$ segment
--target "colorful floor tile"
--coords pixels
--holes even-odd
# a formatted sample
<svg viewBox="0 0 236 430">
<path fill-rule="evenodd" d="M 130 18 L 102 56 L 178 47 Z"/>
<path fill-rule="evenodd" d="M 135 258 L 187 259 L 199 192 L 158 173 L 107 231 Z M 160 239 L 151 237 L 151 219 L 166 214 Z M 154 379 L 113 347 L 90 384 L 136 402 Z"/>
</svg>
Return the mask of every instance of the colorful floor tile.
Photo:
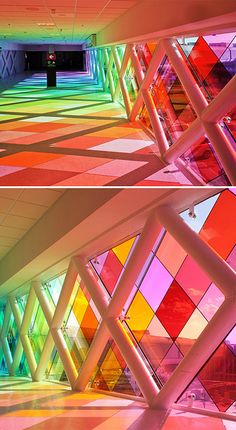
<svg viewBox="0 0 236 430">
<path fill-rule="evenodd" d="M 39 73 L 29 76 L 0 93 L 0 186 L 34 185 L 51 186 L 115 186 L 143 186 L 190 185 L 184 174 L 162 173 L 165 166 L 158 155 L 156 143 L 145 132 L 138 122 L 132 123 L 127 119 L 124 107 L 120 104 L 112 102 L 110 94 L 103 92 L 102 88 L 87 75 L 75 72 L 58 72 L 57 77 L 58 87 L 51 89 L 46 88 L 46 74 Z"/>
<path fill-rule="evenodd" d="M 82 393 L 72 393 L 69 387 L 61 383 L 45 382 L 31 382 L 27 378 L 7 377 L 0 378 L 0 430 L 57 430 L 61 428 L 65 430 L 77 429 L 96 430 L 194 430 L 234 430 L 236 424 L 235 417 L 224 419 L 216 417 L 201 415 L 196 413 L 173 409 L 167 413 L 166 411 L 151 410 L 143 403 L 128 399 L 110 396 L 90 391 Z"/>
</svg>

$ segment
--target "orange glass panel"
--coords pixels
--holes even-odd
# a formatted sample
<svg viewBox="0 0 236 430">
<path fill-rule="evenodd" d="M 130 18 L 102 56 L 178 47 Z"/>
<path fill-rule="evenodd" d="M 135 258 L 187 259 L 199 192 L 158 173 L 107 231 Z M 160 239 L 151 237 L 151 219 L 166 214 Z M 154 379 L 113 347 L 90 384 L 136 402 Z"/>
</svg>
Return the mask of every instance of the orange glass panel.
<svg viewBox="0 0 236 430">
<path fill-rule="evenodd" d="M 234 246 L 236 242 L 235 214 L 236 212 L 236 200 L 234 195 L 230 191 L 226 190 L 220 196 L 215 205 L 213 210 L 206 221 L 200 232 L 200 236 L 218 253 L 224 258 L 228 256 Z"/>
</svg>

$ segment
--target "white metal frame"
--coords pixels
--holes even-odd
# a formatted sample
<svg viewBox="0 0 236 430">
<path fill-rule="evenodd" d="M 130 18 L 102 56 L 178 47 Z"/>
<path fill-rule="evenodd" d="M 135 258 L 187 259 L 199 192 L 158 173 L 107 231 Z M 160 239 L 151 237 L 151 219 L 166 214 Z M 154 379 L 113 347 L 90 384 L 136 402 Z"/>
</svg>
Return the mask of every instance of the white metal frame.
<svg viewBox="0 0 236 430">
<path fill-rule="evenodd" d="M 189 169 L 178 158 L 201 138 L 206 135 L 210 141 L 232 185 L 236 185 L 236 154 L 228 138 L 222 129 L 219 121 L 231 111 L 236 105 L 236 76 L 232 78 L 219 94 L 209 104 L 188 67 L 179 52 L 175 39 L 163 39 L 158 42 L 146 75 L 144 74 L 135 49 L 135 44 L 127 45 L 122 63 L 121 65 L 116 51 L 117 47 L 113 45 L 109 60 L 106 48 L 97 48 L 99 55 L 99 68 L 103 69 L 105 63 L 107 70 L 106 80 L 102 79 L 104 89 L 107 90 L 109 85 L 111 94 L 113 100 L 117 99 L 117 92 L 121 90 L 127 115 L 131 121 L 135 121 L 144 102 L 149 115 L 159 153 L 163 161 L 168 164 L 173 162 L 176 163 L 180 162 L 183 169 Z M 150 86 L 158 69 L 165 55 L 167 55 L 197 115 L 195 121 L 177 139 L 175 143 L 170 147 L 168 142 L 160 119 L 155 106 L 150 90 Z M 139 92 L 132 108 L 129 96 L 125 82 L 125 75 L 129 59 L 134 68 L 139 87 Z M 111 71 L 112 66 L 114 61 L 119 78 L 119 89 L 115 88 Z M 192 172 L 194 182 L 195 177 L 195 184 L 203 185 L 206 183 L 196 173 Z M 101 69 L 99 74 L 104 75 Z"/>
</svg>

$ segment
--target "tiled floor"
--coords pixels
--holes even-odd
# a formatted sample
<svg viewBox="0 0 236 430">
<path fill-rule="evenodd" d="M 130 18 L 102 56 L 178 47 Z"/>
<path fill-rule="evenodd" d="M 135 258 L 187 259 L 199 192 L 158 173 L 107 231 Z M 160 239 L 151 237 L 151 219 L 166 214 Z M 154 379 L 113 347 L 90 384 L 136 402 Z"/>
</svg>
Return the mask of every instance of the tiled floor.
<svg viewBox="0 0 236 430">
<path fill-rule="evenodd" d="M 190 185 L 189 180 L 174 165 L 166 167 L 158 158 L 157 147 L 147 134 L 141 129 L 138 123 L 130 123 L 126 118 L 125 112 L 120 104 L 111 102 L 110 95 L 105 93 L 86 74 L 58 72 L 58 89 L 46 89 L 46 76 L 42 74 L 36 74 L 17 83 L 13 86 L 2 91 L 0 95 L 0 186 L 36 186 L 40 185 L 45 186 L 103 186 L 131 186 Z"/>
<path fill-rule="evenodd" d="M 235 421 L 226 420 L 174 410 L 169 415 L 159 411 L 149 410 L 144 404 L 122 398 L 108 396 L 91 392 L 81 393 L 74 393 L 66 386 L 54 383 L 33 383 L 25 378 L 6 377 L 0 379 L 0 430 L 22 430 L 26 429 L 39 430 L 57 430 L 61 428 L 65 430 L 73 429 L 90 430 L 157 430 L 161 429 L 166 430 L 234 430 L 236 425 Z"/>
</svg>

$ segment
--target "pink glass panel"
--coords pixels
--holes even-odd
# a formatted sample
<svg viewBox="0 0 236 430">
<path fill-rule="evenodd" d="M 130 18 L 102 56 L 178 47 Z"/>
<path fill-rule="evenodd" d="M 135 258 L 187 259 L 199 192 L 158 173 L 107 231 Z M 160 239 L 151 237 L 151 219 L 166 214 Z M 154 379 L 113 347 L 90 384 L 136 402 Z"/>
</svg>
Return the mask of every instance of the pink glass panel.
<svg viewBox="0 0 236 430">
<path fill-rule="evenodd" d="M 147 301 L 154 311 L 156 311 L 173 280 L 172 276 L 169 273 L 166 269 L 155 256 L 141 285 L 140 290 Z"/>
</svg>

